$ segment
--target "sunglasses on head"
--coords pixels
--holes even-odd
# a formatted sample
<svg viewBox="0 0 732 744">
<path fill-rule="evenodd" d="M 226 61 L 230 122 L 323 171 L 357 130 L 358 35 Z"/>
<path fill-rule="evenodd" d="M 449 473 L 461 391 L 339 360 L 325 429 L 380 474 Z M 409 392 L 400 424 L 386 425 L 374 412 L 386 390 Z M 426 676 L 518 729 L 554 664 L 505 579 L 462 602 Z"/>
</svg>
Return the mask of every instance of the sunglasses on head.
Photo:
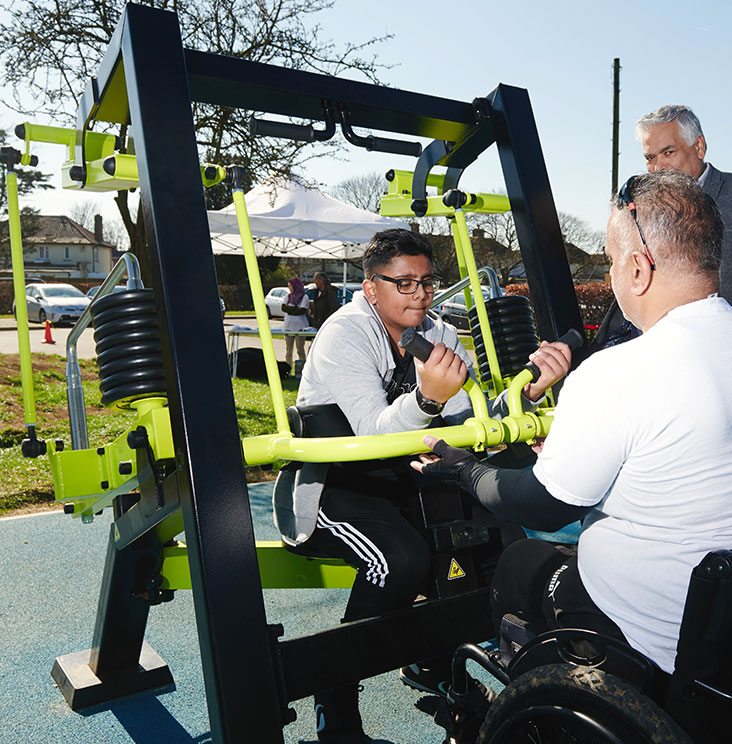
<svg viewBox="0 0 732 744">
<path fill-rule="evenodd" d="M 625 205 L 632 215 L 640 236 L 644 252 L 650 263 L 651 270 L 656 270 L 656 265 L 650 253 L 640 224 L 638 220 L 636 206 L 633 200 L 632 193 L 632 185 L 638 176 L 631 176 L 619 189 L 617 195 L 617 208 L 622 209 Z"/>
</svg>

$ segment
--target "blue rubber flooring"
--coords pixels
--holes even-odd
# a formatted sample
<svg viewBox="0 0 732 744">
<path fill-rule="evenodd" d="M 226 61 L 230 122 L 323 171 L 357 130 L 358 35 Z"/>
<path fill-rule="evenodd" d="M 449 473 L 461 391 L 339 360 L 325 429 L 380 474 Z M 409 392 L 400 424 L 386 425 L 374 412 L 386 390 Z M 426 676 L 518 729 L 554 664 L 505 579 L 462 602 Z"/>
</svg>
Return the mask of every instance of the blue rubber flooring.
<svg viewBox="0 0 732 744">
<path fill-rule="evenodd" d="M 3 640 L 0 658 L 0 742 L 11 744 L 203 744 L 211 740 L 191 593 L 177 592 L 174 601 L 151 608 L 146 639 L 170 666 L 176 685 L 175 691 L 157 695 L 139 695 L 80 712 L 71 711 L 49 674 L 56 656 L 90 648 L 111 515 L 107 512 L 87 526 L 59 512 L 25 517 L 0 519 L 0 636 Z M 443 731 L 418 707 L 431 701 L 401 684 L 395 671 L 364 681 L 361 706 L 365 729 L 377 744 L 441 743 Z M 349 590 L 265 590 L 268 623 L 281 622 L 288 637 L 338 625 Z M 271 483 L 249 486 L 257 539 L 278 539 L 271 521 Z M 286 744 L 316 742 L 312 697 L 293 703 L 298 718 L 282 730 Z"/>
</svg>

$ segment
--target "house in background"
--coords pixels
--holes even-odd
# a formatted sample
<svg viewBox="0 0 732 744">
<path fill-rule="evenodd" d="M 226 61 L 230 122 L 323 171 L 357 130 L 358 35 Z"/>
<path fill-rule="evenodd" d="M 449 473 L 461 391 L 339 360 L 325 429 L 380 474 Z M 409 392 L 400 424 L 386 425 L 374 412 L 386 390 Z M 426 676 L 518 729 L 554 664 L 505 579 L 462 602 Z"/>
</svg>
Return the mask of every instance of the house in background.
<svg viewBox="0 0 732 744">
<path fill-rule="evenodd" d="M 38 220 L 38 228 L 33 234 L 23 238 L 26 277 L 51 278 L 104 278 L 113 267 L 117 247 L 104 241 L 102 231 L 103 225 L 101 216 L 96 214 L 94 232 L 89 231 L 73 220 L 65 216 L 51 216 L 39 215 Z"/>
</svg>

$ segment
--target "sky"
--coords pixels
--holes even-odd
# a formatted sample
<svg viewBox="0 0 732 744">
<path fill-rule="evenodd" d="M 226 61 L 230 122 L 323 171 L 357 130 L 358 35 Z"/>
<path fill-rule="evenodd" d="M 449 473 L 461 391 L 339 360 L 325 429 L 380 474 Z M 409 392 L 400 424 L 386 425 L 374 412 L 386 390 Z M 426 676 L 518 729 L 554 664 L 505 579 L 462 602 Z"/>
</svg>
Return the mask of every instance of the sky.
<svg viewBox="0 0 732 744">
<path fill-rule="evenodd" d="M 503 3 L 474 0 L 452 3 L 430 1 L 396 3 L 392 0 L 336 0 L 334 7 L 317 15 L 322 38 L 331 38 L 337 45 L 390 34 L 394 37 L 374 47 L 381 65 L 380 80 L 391 87 L 465 101 L 490 93 L 499 82 L 528 89 L 557 209 L 578 216 L 596 230 L 605 230 L 611 186 L 612 74 L 613 58 L 621 58 L 620 145 L 619 181 L 645 169 L 640 145 L 634 138 L 634 121 L 661 105 L 681 102 L 691 107 L 701 120 L 708 146 L 707 159 L 721 170 L 732 170 L 732 139 L 727 137 L 732 109 L 725 84 L 732 48 L 732 5 L 704 0 L 695 3 L 651 0 L 638 4 L 519 0 Z M 328 189 L 347 177 L 396 168 L 414 169 L 414 158 L 371 153 L 349 146 L 340 159 L 314 158 L 303 168 L 302 175 Z M 465 171 L 459 186 L 471 191 L 492 191 L 504 187 L 495 147 L 490 149 Z M 117 215 L 111 196 L 57 191 L 46 191 L 24 202 L 51 214 L 64 213 L 76 199 L 98 200 L 99 212 L 110 217 Z M 58 173 L 63 154 L 61 147 L 37 146 L 43 171 Z M 0 111 L 0 125 L 10 129 L 19 117 L 12 112 Z"/>
</svg>

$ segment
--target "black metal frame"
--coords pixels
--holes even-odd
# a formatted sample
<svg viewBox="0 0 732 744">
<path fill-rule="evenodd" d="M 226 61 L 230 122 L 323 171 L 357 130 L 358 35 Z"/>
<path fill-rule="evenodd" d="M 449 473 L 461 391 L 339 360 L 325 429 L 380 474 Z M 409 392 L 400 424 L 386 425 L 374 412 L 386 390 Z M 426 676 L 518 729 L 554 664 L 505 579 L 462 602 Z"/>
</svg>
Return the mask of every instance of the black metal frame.
<svg viewBox="0 0 732 744">
<path fill-rule="evenodd" d="M 191 110 L 192 100 L 323 121 L 326 107 L 347 111 L 350 125 L 436 139 L 423 153 L 415 171 L 425 180 L 433 164 L 447 166 L 454 187 L 462 171 L 493 143 L 497 142 L 542 338 L 553 339 L 571 327 L 583 330 L 527 92 L 500 84 L 489 97 L 471 104 L 183 49 L 175 14 L 128 3 L 96 77 L 89 84 L 76 113 L 80 131 L 95 120 L 131 124 L 137 159 L 153 287 L 158 301 L 163 356 L 177 465 L 167 492 L 178 492 L 183 516 L 213 741 L 282 741 L 281 727 L 290 717 L 286 703 L 357 677 L 370 676 L 456 647 L 460 642 L 485 636 L 490 615 L 487 589 L 419 606 L 383 618 L 353 623 L 300 639 L 277 641 L 278 626 L 267 626 L 224 338 Z M 150 538 L 143 532 L 136 541 L 128 534 L 124 550 L 108 558 L 95 638 L 95 658 L 111 658 L 103 683 L 119 677 L 140 657 L 147 612 L 133 606 L 142 600 L 116 579 L 116 564 Z M 114 604 L 121 594 L 132 624 L 112 655 L 108 647 Z M 350 658 L 344 669 L 323 663 L 323 658 Z"/>
</svg>

